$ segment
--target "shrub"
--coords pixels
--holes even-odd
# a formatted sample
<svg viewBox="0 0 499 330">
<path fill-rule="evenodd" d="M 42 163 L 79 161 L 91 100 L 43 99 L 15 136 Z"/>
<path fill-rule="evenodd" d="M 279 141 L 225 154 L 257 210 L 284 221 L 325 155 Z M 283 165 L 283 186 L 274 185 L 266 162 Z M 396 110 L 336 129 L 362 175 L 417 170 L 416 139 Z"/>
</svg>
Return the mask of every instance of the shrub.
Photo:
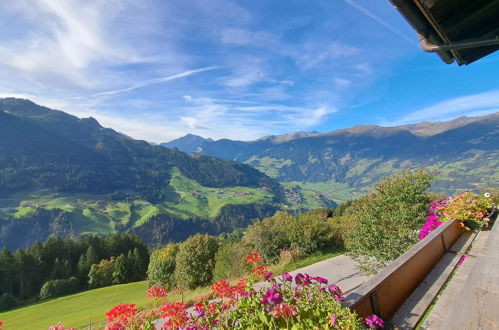
<svg viewBox="0 0 499 330">
<path fill-rule="evenodd" d="M 249 247 L 243 243 L 239 242 L 237 243 L 225 243 L 220 247 L 215 256 L 215 266 L 213 274 L 214 281 L 216 281 L 232 279 L 241 277 L 249 272 L 250 269 L 245 261 L 245 256 L 251 252 Z"/>
<path fill-rule="evenodd" d="M 376 186 L 375 191 L 356 200 L 344 215 L 351 218 L 355 223 L 354 229 L 349 232 L 345 239 L 346 246 L 350 253 L 358 262 L 360 269 L 366 272 L 374 272 L 402 254 L 410 247 L 418 241 L 418 230 L 424 222 L 428 213 L 427 208 L 430 202 L 430 198 L 425 192 L 434 180 L 434 176 L 423 170 L 407 171 L 381 181 Z"/>
<path fill-rule="evenodd" d="M 164 248 L 157 250 L 153 251 L 151 255 L 147 273 L 148 277 L 149 285 L 152 286 L 156 285 L 164 287 L 168 289 L 172 288 L 175 284 L 175 279 L 174 275 L 176 264 L 176 256 L 179 249 L 180 244 L 167 244 Z"/>
<path fill-rule="evenodd" d="M 0 311 L 2 311 L 15 307 L 18 303 L 18 301 L 12 294 L 8 293 L 3 293 L 0 297 Z"/>
<path fill-rule="evenodd" d="M 72 293 L 77 291 L 79 287 L 79 281 L 76 277 L 72 277 L 68 279 L 64 279 L 52 280 L 45 282 L 40 291 L 40 295 L 39 295 L 41 299 L 46 299 L 53 298 Z"/>
<path fill-rule="evenodd" d="M 301 253 L 306 254 L 328 250 L 335 245 L 330 224 L 328 220 L 328 213 L 316 212 L 308 212 L 300 215 L 295 219 L 291 220 L 288 226 L 287 235 L 290 245 L 290 247 L 298 249 Z"/>
<path fill-rule="evenodd" d="M 274 216 L 266 218 L 260 221 L 255 221 L 252 225 L 248 227 L 245 238 L 245 241 L 251 246 L 253 250 L 263 255 L 268 262 L 275 262 L 279 257 L 281 250 L 289 248 L 291 244 L 287 233 L 288 227 L 294 219 L 291 215 L 286 212 L 279 211 Z"/>
<path fill-rule="evenodd" d="M 88 275 L 89 279 L 89 286 L 92 288 L 96 288 L 101 287 L 108 286 L 113 284 L 113 273 L 115 270 L 115 258 L 111 257 L 110 259 L 105 259 L 101 260 L 99 264 L 93 264 L 91 267 Z"/>
<path fill-rule="evenodd" d="M 204 285 L 209 284 L 213 276 L 213 271 L 215 264 L 215 255 L 218 249 L 218 241 L 215 237 L 205 234 L 206 235 L 197 234 L 192 236 L 182 243 L 180 245 L 176 258 L 175 278 L 178 285 L 184 288 L 191 289 Z"/>
</svg>

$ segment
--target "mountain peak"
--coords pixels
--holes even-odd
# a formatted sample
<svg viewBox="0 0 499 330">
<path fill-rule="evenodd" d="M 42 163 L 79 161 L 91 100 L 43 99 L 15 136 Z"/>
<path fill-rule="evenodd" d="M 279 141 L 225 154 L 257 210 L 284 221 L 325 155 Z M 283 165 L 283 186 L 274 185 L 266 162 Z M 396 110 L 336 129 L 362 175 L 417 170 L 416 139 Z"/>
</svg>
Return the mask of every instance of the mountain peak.
<svg viewBox="0 0 499 330">
<path fill-rule="evenodd" d="M 165 143 L 161 143 L 160 146 L 171 148 L 176 148 L 184 152 L 190 153 L 195 152 L 205 143 L 214 141 L 210 138 L 204 138 L 200 136 L 193 134 L 188 133 L 184 136 L 170 141 Z"/>
</svg>

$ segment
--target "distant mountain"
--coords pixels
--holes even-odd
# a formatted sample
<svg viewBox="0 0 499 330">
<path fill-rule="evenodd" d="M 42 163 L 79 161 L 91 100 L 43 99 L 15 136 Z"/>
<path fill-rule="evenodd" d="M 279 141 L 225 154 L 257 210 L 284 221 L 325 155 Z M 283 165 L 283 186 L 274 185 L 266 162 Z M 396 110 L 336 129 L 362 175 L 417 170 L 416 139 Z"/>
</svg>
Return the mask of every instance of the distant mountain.
<svg viewBox="0 0 499 330">
<path fill-rule="evenodd" d="M 495 115 L 488 115 L 490 116 L 476 117 L 470 117 L 462 116 L 458 118 L 451 120 L 443 122 L 424 122 L 417 124 L 412 124 L 399 126 L 399 128 L 408 130 L 409 131 L 416 135 L 427 136 L 435 135 L 449 130 L 451 129 L 460 127 L 477 121 L 481 121 L 488 118 L 493 118 Z"/>
<path fill-rule="evenodd" d="M 165 143 L 161 143 L 160 146 L 171 148 L 176 148 L 183 152 L 190 153 L 198 151 L 199 147 L 208 142 L 213 142 L 212 138 L 205 138 L 192 134 L 188 134 L 180 138 Z"/>
<path fill-rule="evenodd" d="M 286 208 L 294 210 L 308 209 L 309 205 L 318 206 L 335 205 L 319 194 L 311 195 L 295 188 L 281 186 L 278 182 L 248 165 L 198 154 L 187 154 L 178 150 L 151 145 L 144 141 L 138 141 L 102 126 L 93 118 L 80 119 L 63 112 L 40 106 L 28 100 L 12 98 L 0 99 L 0 247 L 6 244 L 12 248 L 22 247 L 53 234 L 65 236 L 89 233 L 110 233 L 118 231 L 131 231 L 142 235 L 151 244 L 179 240 L 199 231 L 217 233 L 248 225 L 253 219 L 271 215 L 277 210 Z"/>
<path fill-rule="evenodd" d="M 345 200 L 365 191 L 384 176 L 392 174 L 407 168 L 425 167 L 436 170 L 439 180 L 434 186 L 434 190 L 444 193 L 451 193 L 463 190 L 476 190 L 499 185 L 499 148 L 497 144 L 499 140 L 499 112 L 488 116 L 470 118 L 462 117 L 446 122 L 424 123 L 394 127 L 384 127 L 372 125 L 362 125 L 347 129 L 342 129 L 327 133 L 313 133 L 307 136 L 291 135 L 292 139 L 275 139 L 263 138 L 259 140 L 245 142 L 241 141 L 221 140 L 205 143 L 198 149 L 202 154 L 244 162 L 282 182 L 298 182 L 300 186 L 319 191 L 338 201 Z"/>
</svg>

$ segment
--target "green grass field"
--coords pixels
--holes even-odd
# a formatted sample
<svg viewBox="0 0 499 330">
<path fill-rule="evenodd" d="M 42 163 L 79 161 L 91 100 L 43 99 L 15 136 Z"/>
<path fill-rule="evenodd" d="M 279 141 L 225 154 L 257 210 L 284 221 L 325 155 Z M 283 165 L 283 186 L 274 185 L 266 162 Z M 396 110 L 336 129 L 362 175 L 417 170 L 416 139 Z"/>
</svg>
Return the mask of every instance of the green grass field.
<svg viewBox="0 0 499 330">
<path fill-rule="evenodd" d="M 97 289 L 63 297 L 2 313 L 0 313 L 0 320 L 5 322 L 4 330 L 13 329 L 46 329 L 60 321 L 67 327 L 87 328 L 90 321 L 95 325 L 95 329 L 102 329 L 105 319 L 104 313 L 117 304 L 122 303 L 134 303 L 142 305 L 147 303 L 146 293 L 147 287 L 147 281 L 133 283 Z"/>
<path fill-rule="evenodd" d="M 146 298 L 147 281 L 143 281 L 92 290 L 39 303 L 6 312 L 0 313 L 0 320 L 5 322 L 4 330 L 14 329 L 45 330 L 50 326 L 62 321 L 64 327 L 75 327 L 79 329 L 89 329 L 90 321 L 92 322 L 92 329 L 103 329 L 105 324 L 105 313 L 114 306 L 120 303 L 134 303 L 138 306 L 147 306 L 151 302 Z M 284 265 L 275 265 L 268 268 L 275 274 L 280 274 L 300 268 L 340 255 L 344 251 L 336 251 L 328 253 L 312 255 L 303 259 Z M 210 286 L 183 293 L 183 301 L 190 303 L 194 302 L 197 297 L 210 291 Z M 169 294 L 168 301 L 180 301 L 182 297 L 178 294 L 173 295 Z"/>
<path fill-rule="evenodd" d="M 340 183 L 332 181 L 324 182 L 300 182 L 294 181 L 283 183 L 286 184 L 293 185 L 297 185 L 301 187 L 305 191 L 317 192 L 321 193 L 328 198 L 338 203 L 341 203 L 351 199 L 357 198 L 361 194 L 366 192 L 358 192 L 358 190 L 354 188 L 350 188 L 345 184 Z"/>
</svg>

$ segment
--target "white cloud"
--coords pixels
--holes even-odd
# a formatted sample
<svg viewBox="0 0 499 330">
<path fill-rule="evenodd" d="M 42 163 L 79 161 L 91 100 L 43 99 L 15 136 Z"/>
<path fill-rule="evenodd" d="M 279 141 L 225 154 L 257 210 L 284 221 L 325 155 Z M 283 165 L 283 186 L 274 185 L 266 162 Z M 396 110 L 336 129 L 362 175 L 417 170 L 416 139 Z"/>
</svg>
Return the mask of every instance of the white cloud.
<svg viewBox="0 0 499 330">
<path fill-rule="evenodd" d="M 343 87 L 347 87 L 351 85 L 351 81 L 347 79 L 339 77 L 334 77 L 333 80 L 333 84 L 338 87 L 342 88 Z"/>
<path fill-rule="evenodd" d="M 152 79 L 137 83 L 132 86 L 126 88 L 108 91 L 97 93 L 92 96 L 100 96 L 111 95 L 128 92 L 132 91 L 139 88 L 170 81 L 186 77 L 195 74 L 207 71 L 218 69 L 219 68 L 215 66 L 210 66 L 212 67 L 207 67 L 183 72 L 169 76 L 165 77 Z"/>
<path fill-rule="evenodd" d="M 21 0 L 10 8 L 11 4 L 0 7 L 5 15 L 9 13 L 18 18 L 20 26 L 27 32 L 16 38 L 6 38 L 0 48 L 0 64 L 14 68 L 26 76 L 36 80 L 45 85 L 56 87 L 64 87 L 68 84 L 88 88 L 95 86 L 100 81 L 86 70 L 95 64 L 110 63 L 132 63 L 140 60 L 140 56 L 130 47 L 118 44 L 113 37 L 109 35 L 109 29 L 107 25 L 119 12 L 119 8 L 110 8 L 109 3 L 98 1 L 87 1 Z"/>
<path fill-rule="evenodd" d="M 495 90 L 488 92 L 475 94 L 449 99 L 421 109 L 419 109 L 408 114 L 397 120 L 386 120 L 382 121 L 382 125 L 388 125 L 393 126 L 406 124 L 417 123 L 424 121 L 444 121 L 458 116 L 469 115 L 467 116 L 483 115 L 496 112 L 499 110 L 499 90 Z"/>
<path fill-rule="evenodd" d="M 221 31 L 220 36 L 220 40 L 222 43 L 241 46 L 251 46 L 259 48 L 262 47 L 267 47 L 276 45 L 279 41 L 277 36 L 271 33 L 264 31 L 252 31 L 247 29 L 237 28 L 229 28 Z"/>
<path fill-rule="evenodd" d="M 352 0 L 345 0 L 346 4 L 347 3 L 365 15 L 378 23 L 383 26 L 390 31 L 404 40 L 414 45 L 419 45 L 416 41 L 416 37 L 412 38 L 409 37 L 402 32 L 401 31 L 382 19 L 377 16 L 368 10 L 364 7 L 358 4 Z"/>
</svg>

